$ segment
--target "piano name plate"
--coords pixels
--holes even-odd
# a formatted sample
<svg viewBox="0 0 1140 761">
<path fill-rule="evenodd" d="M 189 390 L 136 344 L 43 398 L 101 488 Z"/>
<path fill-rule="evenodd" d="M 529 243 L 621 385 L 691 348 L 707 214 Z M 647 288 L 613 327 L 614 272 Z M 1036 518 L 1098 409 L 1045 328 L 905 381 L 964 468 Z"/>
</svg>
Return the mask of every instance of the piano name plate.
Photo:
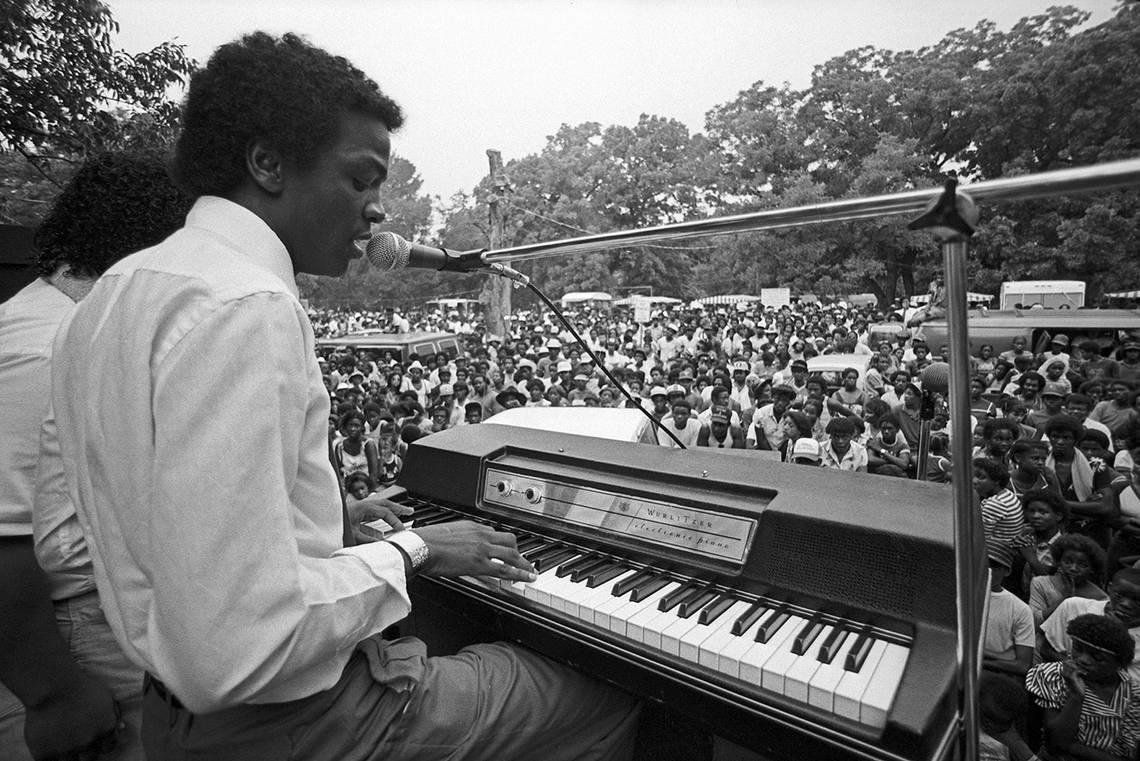
<svg viewBox="0 0 1140 761">
<path fill-rule="evenodd" d="M 483 499 L 485 504 L 507 508 L 582 527 L 600 529 L 608 533 L 639 539 L 661 546 L 683 550 L 716 560 L 743 564 L 757 527 L 757 519 L 721 513 L 571 484 L 552 479 L 511 472 L 488 466 L 485 474 Z"/>
</svg>

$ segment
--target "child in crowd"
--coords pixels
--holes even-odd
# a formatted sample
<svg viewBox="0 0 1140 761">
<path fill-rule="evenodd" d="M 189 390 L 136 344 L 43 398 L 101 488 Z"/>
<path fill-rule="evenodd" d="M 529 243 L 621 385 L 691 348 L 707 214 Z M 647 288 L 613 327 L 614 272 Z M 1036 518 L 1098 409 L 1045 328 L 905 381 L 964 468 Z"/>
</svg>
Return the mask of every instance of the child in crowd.
<svg viewBox="0 0 1140 761">
<path fill-rule="evenodd" d="M 1041 441 L 1018 439 L 1010 448 L 1008 457 L 1009 463 L 1010 487 L 1014 494 L 1020 496 L 1030 491 L 1048 491 L 1060 495 L 1060 488 L 1055 475 L 1046 466 L 1049 450 L 1048 445 Z"/>
<path fill-rule="evenodd" d="M 1031 761 L 1036 758 L 1015 727 L 1021 723 L 1027 708 L 1027 695 L 1019 680 L 1002 674 L 984 671 L 979 680 L 979 717 L 981 725 L 979 735 L 979 761 Z"/>
<path fill-rule="evenodd" d="M 1071 657 L 1063 661 L 1044 663 L 1032 667 L 1026 678 L 1026 687 L 1044 712 L 1044 746 L 1039 753 L 1043 758 L 1086 758 L 1130 760 L 1135 758 L 1140 732 L 1140 686 L 1122 672 L 1134 659 L 1135 643 L 1123 624 L 1111 617 L 1085 613 L 1074 618 L 1068 623 L 1066 631 L 1071 641 Z"/>
<path fill-rule="evenodd" d="M 899 421 L 896 413 L 886 413 L 878 420 L 879 432 L 869 440 L 866 446 L 868 458 L 868 472 L 882 475 L 905 478 L 911 462 L 911 451 L 907 443 L 900 433 Z"/>
<path fill-rule="evenodd" d="M 403 461 L 398 452 L 397 436 L 389 434 L 381 436 L 379 440 L 379 481 L 381 486 L 388 486 L 394 483 L 402 468 Z"/>
<path fill-rule="evenodd" d="M 1033 576 L 1050 576 L 1056 569 L 1052 551 L 1053 544 L 1063 535 L 1063 529 L 1068 517 L 1067 503 L 1056 494 L 1048 491 L 1031 491 L 1022 496 L 1022 501 L 1026 523 L 1031 531 L 1032 545 L 1032 553 L 1027 556 L 1022 585 L 1022 589 L 1030 589 Z"/>
<path fill-rule="evenodd" d="M 1003 586 L 1010 569 L 1010 556 L 1005 547 L 987 540 L 987 551 L 990 573 L 990 595 L 983 635 L 983 669 L 1010 674 L 1020 678 L 1024 676 L 1032 663 L 1035 639 L 1035 631 L 1032 613 L 1028 605 Z"/>
<path fill-rule="evenodd" d="M 990 554 L 1001 554 L 1005 560 L 1007 569 L 1011 567 L 1013 558 L 1030 545 L 1025 530 L 1024 514 L 1021 503 L 1009 488 L 1009 474 L 1005 465 L 985 458 L 978 458 L 973 461 L 973 486 L 980 503 L 983 532 Z"/>
<path fill-rule="evenodd" d="M 369 477 L 364 473 L 359 472 L 348 476 L 345 480 L 345 493 L 346 503 L 350 506 L 365 499 L 374 492 L 374 487 Z"/>
<path fill-rule="evenodd" d="M 952 475 L 952 463 L 948 457 L 949 447 L 948 437 L 944 435 L 932 435 L 930 439 L 930 447 L 927 459 L 926 480 L 935 483 L 949 483 Z"/>
<path fill-rule="evenodd" d="M 1076 534 L 1069 534 L 1058 537 L 1051 547 L 1051 553 L 1056 572 L 1050 575 L 1033 577 L 1030 587 L 1029 604 L 1033 613 L 1034 623 L 1037 627 L 1051 615 L 1062 601 L 1070 597 L 1081 597 L 1094 600 L 1107 600 L 1107 595 L 1099 585 L 1103 577 L 1105 558 L 1104 550 L 1088 537 Z"/>
</svg>

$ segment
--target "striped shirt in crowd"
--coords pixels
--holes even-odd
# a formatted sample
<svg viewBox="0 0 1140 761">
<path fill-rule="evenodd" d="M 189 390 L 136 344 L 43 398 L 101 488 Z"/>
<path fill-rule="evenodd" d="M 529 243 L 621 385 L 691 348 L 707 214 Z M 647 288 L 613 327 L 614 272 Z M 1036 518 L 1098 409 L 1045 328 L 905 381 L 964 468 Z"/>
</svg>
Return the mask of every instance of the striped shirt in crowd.
<svg viewBox="0 0 1140 761">
<path fill-rule="evenodd" d="M 1032 544 L 1032 537 L 1027 533 L 1022 505 L 1017 496 L 1010 489 L 1006 488 L 993 495 L 982 500 L 981 505 L 981 513 L 984 536 L 988 550 L 1000 553 L 1008 563 L 1012 563 L 1017 549 Z"/>
<path fill-rule="evenodd" d="M 1120 670 L 1121 683 L 1107 704 L 1091 690 L 1086 691 L 1078 721 L 1078 731 L 1076 742 L 1123 758 L 1133 758 L 1140 738 L 1140 685 L 1130 679 L 1126 671 Z M 1061 672 L 1062 662 L 1050 662 L 1031 667 L 1026 677 L 1026 688 L 1036 699 L 1037 705 L 1047 709 L 1061 711 L 1069 696 L 1069 689 Z"/>
</svg>

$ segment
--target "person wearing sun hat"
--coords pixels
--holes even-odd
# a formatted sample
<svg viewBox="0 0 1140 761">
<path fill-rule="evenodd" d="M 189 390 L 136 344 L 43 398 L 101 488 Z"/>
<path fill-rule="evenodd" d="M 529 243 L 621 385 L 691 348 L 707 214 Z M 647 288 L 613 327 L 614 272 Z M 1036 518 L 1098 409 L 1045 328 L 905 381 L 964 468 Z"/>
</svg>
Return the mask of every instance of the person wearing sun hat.
<svg viewBox="0 0 1140 761">
<path fill-rule="evenodd" d="M 793 464 L 817 467 L 820 465 L 821 457 L 821 444 L 813 438 L 809 437 L 804 437 L 796 440 L 792 447 L 789 461 Z"/>
<path fill-rule="evenodd" d="M 649 408 L 654 417 L 661 421 L 669 412 L 669 400 L 667 388 L 663 386 L 653 386 L 649 392 L 648 398 L 650 402 Z"/>
</svg>

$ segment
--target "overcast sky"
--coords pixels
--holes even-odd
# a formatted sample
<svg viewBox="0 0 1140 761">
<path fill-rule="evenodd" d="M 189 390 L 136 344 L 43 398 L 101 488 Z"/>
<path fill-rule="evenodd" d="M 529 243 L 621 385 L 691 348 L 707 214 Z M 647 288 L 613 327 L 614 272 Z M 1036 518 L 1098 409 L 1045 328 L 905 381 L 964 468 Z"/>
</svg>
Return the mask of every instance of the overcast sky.
<svg viewBox="0 0 1140 761">
<path fill-rule="evenodd" d="M 705 113 L 758 81 L 807 87 L 814 66 L 847 50 L 864 45 L 903 51 L 933 44 L 954 28 L 972 27 L 985 17 L 1007 30 L 1019 19 L 1060 3 L 1037 0 L 584 0 L 106 0 L 121 28 L 115 45 L 135 53 L 169 39 L 185 44 L 189 54 L 203 64 L 215 47 L 252 30 L 301 33 L 314 43 L 349 58 L 403 106 L 408 120 L 394 140 L 394 150 L 417 166 L 426 192 L 446 197 L 459 190 L 471 190 L 488 171 L 486 148 L 498 148 L 507 161 L 540 151 L 561 124 L 592 121 L 633 126 L 643 112 L 681 120 L 694 132 L 703 131 Z M 1116 0 L 1069 0 L 1093 14 L 1092 24 L 1110 18 Z"/>
</svg>

